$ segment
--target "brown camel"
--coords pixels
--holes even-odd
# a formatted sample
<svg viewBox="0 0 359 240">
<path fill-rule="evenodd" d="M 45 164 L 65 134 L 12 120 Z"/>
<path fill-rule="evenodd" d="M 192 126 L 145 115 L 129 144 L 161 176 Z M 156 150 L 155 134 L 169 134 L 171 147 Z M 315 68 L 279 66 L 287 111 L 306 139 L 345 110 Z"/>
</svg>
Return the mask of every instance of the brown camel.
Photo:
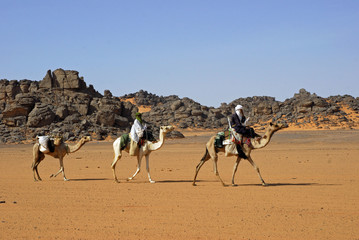
<svg viewBox="0 0 359 240">
<path fill-rule="evenodd" d="M 145 141 L 143 145 L 136 151 L 135 156 L 137 156 L 137 169 L 133 176 L 127 179 L 128 180 L 132 180 L 140 171 L 142 157 L 145 156 L 146 160 L 146 167 L 148 175 L 149 181 L 150 183 L 154 183 L 156 182 L 151 179 L 149 167 L 149 157 L 152 151 L 155 151 L 161 148 L 165 140 L 165 137 L 167 133 L 173 131 L 175 127 L 171 126 L 161 126 L 160 129 L 160 135 L 159 133 L 160 140 L 157 142 Z M 122 143 L 123 139 L 121 136 L 114 141 L 113 145 L 114 155 L 114 159 L 112 165 L 111 165 L 115 182 L 119 182 L 116 175 L 115 169 L 117 162 L 122 156 L 122 150 L 129 152 L 130 148 L 130 142 Z M 121 148 L 122 144 L 124 146 Z"/>
<path fill-rule="evenodd" d="M 232 180 L 232 185 L 235 186 L 234 179 L 237 169 L 241 159 L 238 154 L 235 144 L 231 143 L 221 148 L 218 148 L 214 146 L 216 136 L 212 136 L 206 145 L 206 151 L 200 162 L 196 167 L 196 171 L 193 182 L 193 186 L 197 185 L 196 184 L 196 179 L 199 171 L 202 166 L 207 160 L 212 159 L 214 164 L 214 172 L 224 186 L 227 186 L 222 180 L 219 174 L 217 167 L 218 156 L 217 153 L 220 152 L 224 152 L 226 156 L 238 156 L 233 169 Z M 275 132 L 279 130 L 287 127 L 287 125 L 278 123 L 279 124 L 270 123 L 267 128 L 264 135 L 260 139 L 252 138 L 250 140 L 250 145 L 243 144 L 242 148 L 249 162 L 256 170 L 262 183 L 262 185 L 266 185 L 260 173 L 259 169 L 251 158 L 250 154 L 252 150 L 259 149 L 265 147 L 270 141 L 272 136 Z"/>
<path fill-rule="evenodd" d="M 43 159 L 45 158 L 45 154 L 59 159 L 60 164 L 60 168 L 58 172 L 55 174 L 53 174 L 49 177 L 56 177 L 61 171 L 65 182 L 66 181 L 70 180 L 65 177 L 65 175 L 63 162 L 63 158 L 64 158 L 66 154 L 73 153 L 77 151 L 87 142 L 91 141 L 91 137 L 89 136 L 85 136 L 80 139 L 75 145 L 69 145 L 61 140 L 63 139 L 59 137 L 54 137 L 54 143 L 55 147 L 53 152 L 44 153 L 40 151 L 40 145 L 39 143 L 35 143 L 33 147 L 33 160 L 32 167 L 34 178 L 35 181 L 42 180 L 39 175 L 38 170 L 38 166 Z M 35 172 L 36 172 L 37 178 L 36 180 Z"/>
</svg>

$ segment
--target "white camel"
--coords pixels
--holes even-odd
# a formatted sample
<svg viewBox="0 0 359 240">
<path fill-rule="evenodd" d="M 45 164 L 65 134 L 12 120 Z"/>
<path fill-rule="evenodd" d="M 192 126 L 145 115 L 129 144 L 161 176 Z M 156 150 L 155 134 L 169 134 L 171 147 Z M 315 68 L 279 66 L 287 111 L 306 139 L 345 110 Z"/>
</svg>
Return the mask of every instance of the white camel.
<svg viewBox="0 0 359 240">
<path fill-rule="evenodd" d="M 159 136 L 160 140 L 157 142 L 145 141 L 143 145 L 136 151 L 135 155 L 137 158 L 137 169 L 133 176 L 126 180 L 132 180 L 140 171 L 142 159 L 144 155 L 146 159 L 146 167 L 148 175 L 149 181 L 151 183 L 156 183 L 151 178 L 150 174 L 149 163 L 149 157 L 152 151 L 155 151 L 161 148 L 165 140 L 166 134 L 174 130 L 174 126 L 160 126 L 160 132 Z M 129 138 L 128 134 L 125 138 L 122 136 L 116 139 L 113 144 L 114 158 L 113 162 L 111 166 L 113 171 L 114 181 L 119 182 L 116 175 L 115 169 L 117 162 L 122 156 L 122 150 L 129 152 L 130 148 L 130 141 L 125 141 L 126 137 Z"/>
</svg>

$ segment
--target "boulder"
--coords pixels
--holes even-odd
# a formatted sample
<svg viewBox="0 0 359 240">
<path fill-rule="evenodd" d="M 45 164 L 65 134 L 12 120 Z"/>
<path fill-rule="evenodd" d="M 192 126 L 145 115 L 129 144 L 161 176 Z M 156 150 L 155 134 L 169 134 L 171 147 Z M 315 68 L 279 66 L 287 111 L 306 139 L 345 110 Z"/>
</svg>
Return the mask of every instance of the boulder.
<svg viewBox="0 0 359 240">
<path fill-rule="evenodd" d="M 68 116 L 64 119 L 64 122 L 69 124 L 80 123 L 81 121 L 81 115 L 78 113 L 74 113 Z"/>
<path fill-rule="evenodd" d="M 26 116 L 28 115 L 30 111 L 29 107 L 18 104 L 15 102 L 11 103 L 13 104 L 7 104 L 5 110 L 1 113 L 3 114 L 3 118 L 12 118 L 18 116 Z"/>
<path fill-rule="evenodd" d="M 112 98 L 113 96 L 110 90 L 105 90 L 104 93 L 104 98 Z"/>
<path fill-rule="evenodd" d="M 22 93 L 28 93 L 29 91 L 30 86 L 31 82 L 30 80 L 21 80 L 20 83 L 20 88 Z"/>
<path fill-rule="evenodd" d="M 40 80 L 39 87 L 41 88 L 45 88 L 50 89 L 54 87 L 55 87 L 53 81 L 53 79 L 51 71 L 52 70 L 48 70 L 45 76 L 41 82 Z"/>
<path fill-rule="evenodd" d="M 44 104 L 39 103 L 37 104 L 36 104 L 34 109 L 29 113 L 28 118 L 27 125 L 30 127 L 42 127 L 48 125 L 49 125 L 54 121 L 55 117 L 55 113 L 51 110 L 49 106 Z"/>
<path fill-rule="evenodd" d="M 328 107 L 329 104 L 328 103 L 325 99 L 321 98 L 317 98 L 313 99 L 313 105 L 317 107 L 324 108 Z"/>
<path fill-rule="evenodd" d="M 304 100 L 303 102 L 302 100 L 299 104 L 300 107 L 309 108 L 313 106 L 314 102 L 311 100 Z"/>
<path fill-rule="evenodd" d="M 264 115 L 268 115 L 272 113 L 272 108 L 271 104 L 270 104 L 266 102 L 260 102 L 258 105 L 253 107 L 253 111 L 255 114 Z"/>
<path fill-rule="evenodd" d="M 7 86 L 6 84 L 5 90 L 6 94 L 9 99 L 15 99 L 15 96 L 19 93 L 21 92 L 20 86 L 18 82 L 19 81 L 13 80 L 12 81 L 11 80 Z"/>
<path fill-rule="evenodd" d="M 66 105 L 63 105 L 61 106 L 56 109 L 56 113 L 55 113 L 57 117 L 61 120 L 65 119 L 68 115 L 69 114 L 68 109 Z"/>
<path fill-rule="evenodd" d="M 109 111 L 99 111 L 96 116 L 96 122 L 99 124 L 106 126 L 114 126 L 115 122 L 115 114 L 113 112 Z"/>
<path fill-rule="evenodd" d="M 115 118 L 115 125 L 121 127 L 128 127 L 129 125 L 129 120 L 125 117 L 121 117 L 123 116 L 116 115 Z"/>
<path fill-rule="evenodd" d="M 200 110 L 192 110 L 192 115 L 195 116 L 201 116 L 202 115 L 202 111 Z"/>
<path fill-rule="evenodd" d="M 51 70 L 48 70 L 45 76 L 39 85 L 40 88 L 53 89 L 51 88 L 70 89 L 85 90 L 86 88 L 86 84 L 83 80 L 83 79 L 78 76 L 78 72 L 77 71 L 69 70 L 64 70 L 60 68 L 55 70 L 51 73 Z"/>
<path fill-rule="evenodd" d="M 173 131 L 172 131 L 166 134 L 166 138 L 173 139 L 178 139 L 185 138 L 185 136 L 180 132 L 175 130 Z"/>
<path fill-rule="evenodd" d="M 183 106 L 183 102 L 182 104 L 181 100 L 176 100 L 178 101 L 173 102 L 170 108 L 171 108 L 172 111 L 175 111 L 182 106 Z"/>
<path fill-rule="evenodd" d="M 86 85 L 84 81 L 80 78 L 79 79 L 78 72 L 76 71 L 70 70 L 56 69 L 53 73 L 53 78 L 55 86 L 58 87 L 65 89 L 85 89 Z"/>
<path fill-rule="evenodd" d="M 15 102 L 16 102 L 20 105 L 27 107 L 31 109 L 34 107 L 35 103 L 35 97 L 28 93 L 19 93 L 21 94 L 17 94 L 15 98 Z"/>
</svg>

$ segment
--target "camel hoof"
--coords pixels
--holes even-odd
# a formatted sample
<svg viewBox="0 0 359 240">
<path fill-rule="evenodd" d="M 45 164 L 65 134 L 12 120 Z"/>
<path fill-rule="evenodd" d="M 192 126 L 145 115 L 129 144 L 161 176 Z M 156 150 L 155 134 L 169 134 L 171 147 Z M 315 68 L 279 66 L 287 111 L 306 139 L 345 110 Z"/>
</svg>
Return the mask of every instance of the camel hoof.
<svg viewBox="0 0 359 240">
<path fill-rule="evenodd" d="M 126 181 L 128 181 L 132 180 L 132 178 L 127 178 Z"/>
<path fill-rule="evenodd" d="M 196 183 L 192 183 L 193 186 L 197 186 L 197 184 Z"/>
<path fill-rule="evenodd" d="M 155 183 L 155 181 L 151 180 L 150 179 L 150 183 Z"/>
<path fill-rule="evenodd" d="M 113 181 L 116 183 L 120 183 L 120 181 L 116 179 Z"/>
<path fill-rule="evenodd" d="M 269 186 L 267 183 L 263 182 L 262 185 L 263 186 Z"/>
<path fill-rule="evenodd" d="M 64 181 L 71 181 L 69 179 L 65 178 Z"/>
<path fill-rule="evenodd" d="M 232 187 L 237 187 L 239 185 L 237 184 L 232 184 Z"/>
</svg>

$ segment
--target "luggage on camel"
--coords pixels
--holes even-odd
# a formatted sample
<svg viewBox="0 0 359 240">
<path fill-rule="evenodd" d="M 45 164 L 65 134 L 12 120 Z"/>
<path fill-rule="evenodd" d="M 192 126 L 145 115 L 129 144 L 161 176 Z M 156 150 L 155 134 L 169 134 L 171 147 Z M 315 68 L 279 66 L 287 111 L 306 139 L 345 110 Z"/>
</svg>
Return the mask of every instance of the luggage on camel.
<svg viewBox="0 0 359 240">
<path fill-rule="evenodd" d="M 223 148 L 224 146 L 223 141 L 224 143 L 225 137 L 225 133 L 223 132 L 218 132 L 215 139 L 215 144 L 214 142 L 215 147 L 219 148 Z"/>
<path fill-rule="evenodd" d="M 223 132 L 218 132 L 215 138 L 215 140 L 214 144 L 216 148 L 222 148 L 226 146 L 224 145 L 234 144 L 236 148 L 238 155 L 240 158 L 247 159 L 247 157 L 243 151 L 242 147 L 243 141 L 244 143 L 242 136 L 240 139 L 242 140 L 237 140 L 234 136 L 234 132 L 231 132 L 231 129 L 230 129 Z M 247 141 L 246 142 L 248 146 L 251 143 Z"/>
<path fill-rule="evenodd" d="M 37 136 L 38 141 L 40 145 L 40 146 L 39 150 L 44 153 L 54 152 L 55 148 L 54 142 L 53 139 L 48 136 Z"/>
</svg>

